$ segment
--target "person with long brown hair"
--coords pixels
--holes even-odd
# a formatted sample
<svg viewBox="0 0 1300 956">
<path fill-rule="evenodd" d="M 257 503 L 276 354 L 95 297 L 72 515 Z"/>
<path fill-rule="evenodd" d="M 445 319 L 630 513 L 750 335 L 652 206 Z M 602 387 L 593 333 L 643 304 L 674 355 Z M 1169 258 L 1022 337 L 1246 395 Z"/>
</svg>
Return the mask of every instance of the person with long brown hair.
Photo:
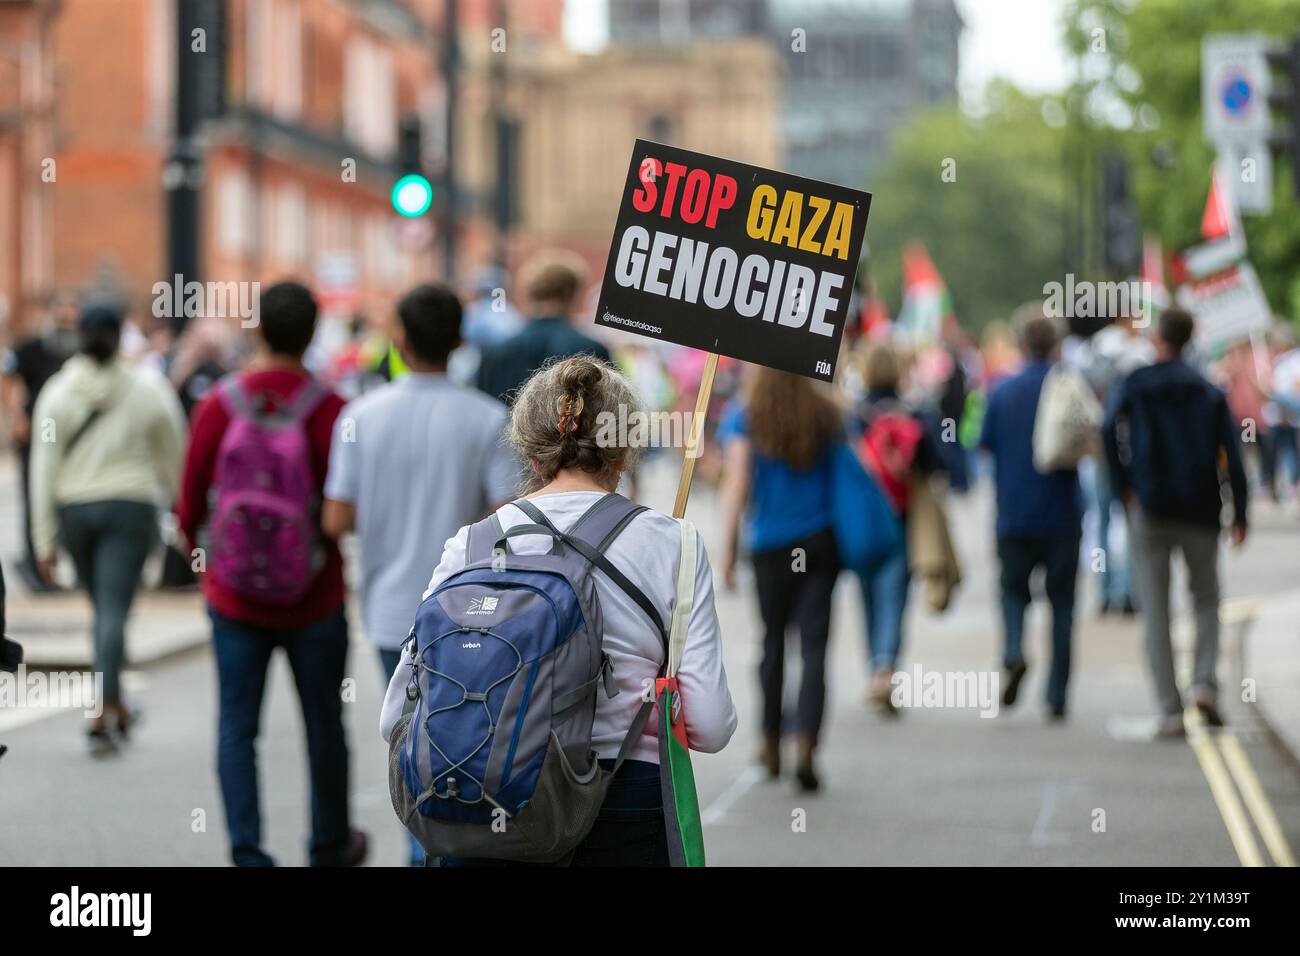
<svg viewBox="0 0 1300 956">
<path fill-rule="evenodd" d="M 792 618 L 799 623 L 803 671 L 793 723 L 797 749 L 796 778 L 801 789 L 814 792 L 821 785 L 813 764 L 825 708 L 825 659 L 830 631 L 831 596 L 840 567 L 832 528 L 830 450 L 843 439 L 843 421 L 838 407 L 816 382 L 788 373 L 762 368 L 755 369 L 743 397 L 725 410 L 719 436 L 725 448 L 724 495 L 727 522 L 723 559 L 724 582 L 733 588 L 743 515 L 745 537 L 755 569 L 757 595 L 765 632 L 759 678 L 764 698 L 760 760 L 773 778 L 779 776 L 783 713 L 785 635 Z"/>
</svg>

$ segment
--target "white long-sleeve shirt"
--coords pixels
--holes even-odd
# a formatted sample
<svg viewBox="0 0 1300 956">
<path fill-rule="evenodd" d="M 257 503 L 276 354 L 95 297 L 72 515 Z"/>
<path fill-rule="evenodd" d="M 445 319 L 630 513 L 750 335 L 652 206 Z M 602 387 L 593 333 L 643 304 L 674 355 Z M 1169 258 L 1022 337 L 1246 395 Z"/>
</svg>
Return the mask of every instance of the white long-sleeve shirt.
<svg viewBox="0 0 1300 956">
<path fill-rule="evenodd" d="M 593 731 L 593 748 L 601 759 L 614 759 L 641 704 L 646 680 L 652 684 L 664 659 L 662 639 L 642 609 L 598 569 L 594 575 L 605 624 L 603 648 L 612 660 L 619 693 L 612 698 L 598 691 Z M 720 629 L 715 606 L 712 573 L 703 541 L 698 539 L 694 603 L 677 675 L 691 749 L 703 752 L 718 752 L 728 743 L 738 724 L 723 665 Z M 667 628 L 674 608 L 681 537 L 677 520 L 657 512 L 645 511 L 632 520 L 606 551 L 607 558 L 647 595 Z M 559 530 L 566 530 L 602 496 L 600 492 L 566 492 L 529 499 Z M 399 665 L 390 682 L 381 713 L 380 733 L 388 741 L 401 715 L 411 671 Z M 446 543 L 440 563 L 433 572 L 425 597 L 465 564 L 469 528 L 463 528 Z M 629 758 L 658 763 L 657 725 L 652 719 L 630 752 Z M 509 539 L 512 551 L 522 554 L 544 553 L 552 545 L 548 536 L 525 535 Z M 504 528 L 532 522 L 518 508 L 508 504 L 496 512 Z"/>
</svg>

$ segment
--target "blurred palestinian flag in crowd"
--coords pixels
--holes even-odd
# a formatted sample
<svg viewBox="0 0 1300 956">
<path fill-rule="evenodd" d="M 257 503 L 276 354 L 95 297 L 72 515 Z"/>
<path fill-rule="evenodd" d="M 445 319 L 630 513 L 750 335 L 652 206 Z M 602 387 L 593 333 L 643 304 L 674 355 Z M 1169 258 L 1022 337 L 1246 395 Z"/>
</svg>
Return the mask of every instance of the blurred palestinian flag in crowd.
<svg viewBox="0 0 1300 956">
<path fill-rule="evenodd" d="M 903 300 L 896 331 L 903 342 L 913 348 L 918 348 L 938 342 L 947 323 L 953 319 L 953 307 L 950 293 L 924 246 L 914 242 L 903 250 Z"/>
</svg>

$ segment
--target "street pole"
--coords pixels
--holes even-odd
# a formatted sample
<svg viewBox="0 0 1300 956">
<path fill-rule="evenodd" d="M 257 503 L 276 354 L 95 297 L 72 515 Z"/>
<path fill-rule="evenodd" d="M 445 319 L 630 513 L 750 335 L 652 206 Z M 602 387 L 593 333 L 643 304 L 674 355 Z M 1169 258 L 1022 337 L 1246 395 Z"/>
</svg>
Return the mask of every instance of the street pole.
<svg viewBox="0 0 1300 956">
<path fill-rule="evenodd" d="M 198 62 L 190 47 L 192 31 L 199 26 L 195 5 L 184 0 L 177 0 L 174 7 L 176 23 L 176 57 L 175 124 L 171 150 L 163 172 L 163 183 L 167 193 L 168 235 L 168 280 L 185 283 L 199 280 L 200 270 L 199 239 L 199 189 L 201 181 L 202 161 L 195 135 L 200 118 Z M 178 336 L 185 329 L 186 317 L 183 311 L 171 317 L 172 332 Z"/>
<path fill-rule="evenodd" d="M 495 239 L 494 257 L 498 266 L 507 269 L 507 235 L 511 224 L 512 182 L 513 171 L 511 134 L 506 104 L 507 84 L 506 61 L 507 53 L 491 51 L 490 88 L 491 110 L 494 121 L 496 164 Z M 494 17 L 497 27 L 501 29 L 508 45 L 509 41 L 507 22 L 508 14 L 505 0 L 494 0 Z"/>
<path fill-rule="evenodd" d="M 442 252 L 444 280 L 454 287 L 457 267 L 458 199 L 456 176 L 456 154 L 459 84 L 459 45 L 458 41 L 459 21 L 458 10 L 459 0 L 445 0 L 444 15 L 444 32 L 441 57 L 444 82 L 444 165 L 441 178 L 444 211 Z"/>
</svg>

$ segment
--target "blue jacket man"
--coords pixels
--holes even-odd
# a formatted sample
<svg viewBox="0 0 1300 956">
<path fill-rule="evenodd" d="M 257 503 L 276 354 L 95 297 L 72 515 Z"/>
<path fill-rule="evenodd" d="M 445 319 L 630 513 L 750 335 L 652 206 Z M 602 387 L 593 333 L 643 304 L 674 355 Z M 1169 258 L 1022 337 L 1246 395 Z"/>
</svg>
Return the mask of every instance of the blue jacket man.
<svg viewBox="0 0 1300 956">
<path fill-rule="evenodd" d="M 995 388 L 989 398 L 980 444 L 993 457 L 997 500 L 997 549 L 1000 565 L 1001 608 L 1004 628 L 1004 667 L 1003 706 L 1013 706 L 1027 668 L 1022 648 L 1025 613 L 1031 601 L 1030 578 L 1037 567 L 1045 569 L 1047 595 L 1052 608 L 1052 656 L 1046 695 L 1049 717 L 1057 721 L 1065 717 L 1082 515 L 1082 504 L 1077 472 L 1071 469 L 1041 475 L 1033 465 L 1033 430 L 1042 388 L 1060 339 L 1057 324 L 1034 305 L 1018 315 L 1016 323 L 1027 363 L 1024 369 Z"/>
</svg>

